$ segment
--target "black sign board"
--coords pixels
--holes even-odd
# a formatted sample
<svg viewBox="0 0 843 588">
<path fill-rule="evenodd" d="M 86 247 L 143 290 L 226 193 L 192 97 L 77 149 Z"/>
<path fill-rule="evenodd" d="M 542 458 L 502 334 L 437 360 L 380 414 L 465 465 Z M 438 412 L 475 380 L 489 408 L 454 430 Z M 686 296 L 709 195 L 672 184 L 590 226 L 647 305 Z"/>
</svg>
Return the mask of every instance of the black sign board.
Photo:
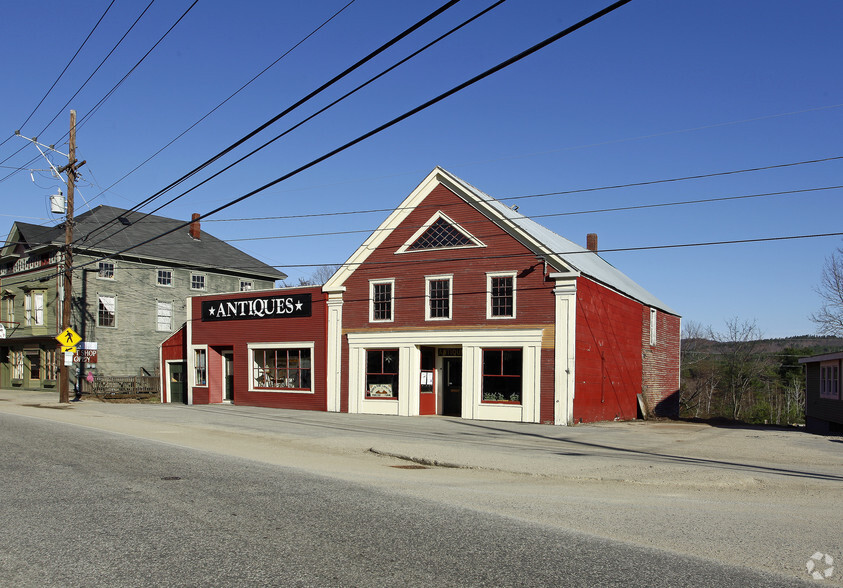
<svg viewBox="0 0 843 588">
<path fill-rule="evenodd" d="M 218 321 L 275 318 L 310 317 L 312 310 L 311 294 L 278 294 L 256 297 L 240 298 L 206 301 L 202 301 L 201 308 L 201 321 Z"/>
</svg>

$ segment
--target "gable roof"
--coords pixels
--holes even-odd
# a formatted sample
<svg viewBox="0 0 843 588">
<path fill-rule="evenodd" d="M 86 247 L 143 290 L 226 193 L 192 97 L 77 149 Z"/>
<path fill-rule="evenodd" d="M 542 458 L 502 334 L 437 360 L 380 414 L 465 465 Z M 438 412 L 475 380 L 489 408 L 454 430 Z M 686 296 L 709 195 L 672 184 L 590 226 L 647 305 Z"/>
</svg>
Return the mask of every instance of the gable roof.
<svg viewBox="0 0 843 588">
<path fill-rule="evenodd" d="M 189 235 L 188 226 L 126 252 L 121 257 L 139 258 L 152 262 L 171 262 L 200 268 L 235 271 L 239 274 L 273 280 L 287 278 L 285 274 L 202 230 L 200 240 L 195 240 Z M 135 243 L 140 243 L 183 224 L 186 221 L 153 215 L 144 217 L 145 213 L 127 210 L 110 206 L 100 205 L 74 218 L 74 249 L 93 254 L 108 254 L 123 250 Z M 48 227 L 16 221 L 10 233 L 9 242 L 24 241 L 32 251 L 45 246 L 64 246 L 64 224 Z M 98 230 L 104 224 L 120 217 L 129 224 L 110 225 L 107 230 Z M 2 252 L 4 257 L 10 253 L 8 245 Z"/>
<path fill-rule="evenodd" d="M 419 185 L 385 220 L 325 285 L 326 291 L 340 288 L 358 265 L 363 262 L 436 186 L 442 185 L 480 212 L 538 256 L 544 257 L 550 265 L 565 273 L 585 276 L 644 304 L 678 316 L 676 312 L 597 254 L 563 237 L 512 209 L 442 168 L 437 166 Z"/>
</svg>

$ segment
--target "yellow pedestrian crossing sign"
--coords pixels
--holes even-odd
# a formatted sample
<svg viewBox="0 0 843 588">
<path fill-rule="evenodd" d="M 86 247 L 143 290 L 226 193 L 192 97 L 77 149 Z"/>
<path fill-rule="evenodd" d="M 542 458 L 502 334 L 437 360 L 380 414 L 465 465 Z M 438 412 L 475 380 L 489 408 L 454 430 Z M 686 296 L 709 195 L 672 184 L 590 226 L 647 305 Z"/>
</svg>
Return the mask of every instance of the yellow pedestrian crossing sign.
<svg viewBox="0 0 843 588">
<path fill-rule="evenodd" d="M 69 327 L 68 327 L 55 338 L 62 346 L 64 350 L 71 350 L 67 348 L 74 348 L 82 340 L 81 336 Z"/>
</svg>

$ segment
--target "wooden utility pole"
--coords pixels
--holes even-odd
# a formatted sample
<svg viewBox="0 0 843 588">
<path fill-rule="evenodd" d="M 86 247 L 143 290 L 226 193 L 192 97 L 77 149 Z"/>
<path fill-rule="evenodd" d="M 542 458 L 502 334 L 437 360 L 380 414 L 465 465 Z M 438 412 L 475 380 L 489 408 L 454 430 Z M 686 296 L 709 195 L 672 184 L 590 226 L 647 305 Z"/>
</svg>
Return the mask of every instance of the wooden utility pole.
<svg viewBox="0 0 843 588">
<path fill-rule="evenodd" d="M 67 188 L 65 234 L 62 319 L 62 331 L 70 327 L 72 290 L 72 249 L 74 210 L 74 189 L 76 172 L 77 168 L 75 155 L 76 141 L 76 110 L 70 110 L 70 119 L 68 163 L 62 171 L 67 171 Z M 70 385 L 69 368 L 65 363 L 62 353 L 60 368 L 60 403 L 69 403 L 69 391 Z"/>
</svg>

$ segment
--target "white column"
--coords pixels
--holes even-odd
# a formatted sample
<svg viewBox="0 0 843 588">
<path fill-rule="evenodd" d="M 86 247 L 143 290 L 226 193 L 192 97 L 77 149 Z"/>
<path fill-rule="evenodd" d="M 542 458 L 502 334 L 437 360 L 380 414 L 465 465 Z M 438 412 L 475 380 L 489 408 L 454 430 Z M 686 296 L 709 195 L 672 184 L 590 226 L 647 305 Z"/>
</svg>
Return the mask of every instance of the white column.
<svg viewBox="0 0 843 588">
<path fill-rule="evenodd" d="M 554 404 L 554 424 L 561 425 L 573 425 L 573 408 L 575 388 L 576 311 L 576 280 L 579 274 L 569 273 L 554 273 L 549 276 L 557 281 L 553 292 L 555 299 L 554 386 L 555 393 Z"/>
<path fill-rule="evenodd" d="M 326 367 L 327 410 L 331 412 L 341 412 L 341 376 L 342 312 L 344 287 L 334 291 L 328 292 L 327 309 L 327 340 Z"/>
</svg>

